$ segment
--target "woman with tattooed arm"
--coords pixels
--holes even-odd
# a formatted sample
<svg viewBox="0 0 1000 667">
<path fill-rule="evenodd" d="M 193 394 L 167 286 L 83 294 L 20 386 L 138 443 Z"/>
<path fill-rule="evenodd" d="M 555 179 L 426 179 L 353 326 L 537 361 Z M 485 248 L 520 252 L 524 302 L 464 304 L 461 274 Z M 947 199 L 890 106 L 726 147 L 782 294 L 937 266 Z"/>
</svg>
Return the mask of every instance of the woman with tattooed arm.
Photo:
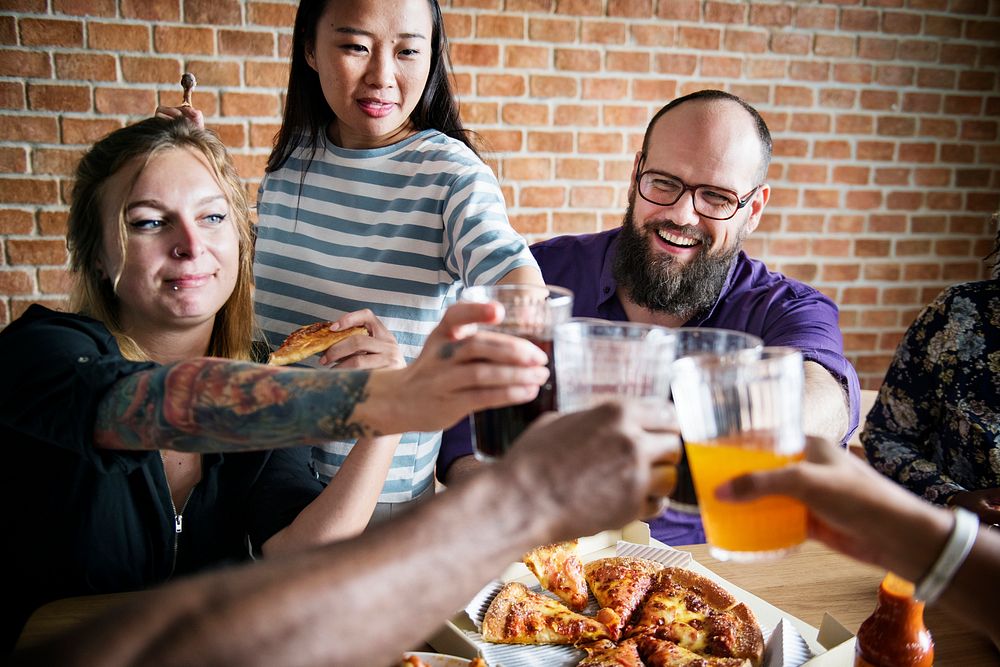
<svg viewBox="0 0 1000 667">
<path fill-rule="evenodd" d="M 544 355 L 528 342 L 475 330 L 474 323 L 496 321 L 503 315 L 495 304 L 463 304 L 448 311 L 418 359 L 408 367 L 342 371 L 276 368 L 253 363 L 252 232 L 243 188 L 218 138 L 183 121 L 152 119 L 112 132 L 82 158 L 76 177 L 67 234 L 74 284 L 74 313 L 57 312 L 35 305 L 0 333 L 0 358 L 5 380 L 0 387 L 0 437 L 8 454 L 0 478 L 7 514 L 5 533 L 13 562 L 5 569 L 7 598 L 2 632 L 9 648 L 28 614 L 42 603 L 61 597 L 145 588 L 183 573 L 339 539 L 360 531 L 368 520 L 396 444 L 385 434 L 440 429 L 474 410 L 530 400 L 547 376 Z M 351 453 L 353 470 L 325 489 L 307 471 L 308 445 L 342 437 L 370 439 Z M 390 337 L 381 341 L 386 366 L 397 356 Z M 373 317 L 365 325 L 378 338 L 381 325 Z"/>
</svg>

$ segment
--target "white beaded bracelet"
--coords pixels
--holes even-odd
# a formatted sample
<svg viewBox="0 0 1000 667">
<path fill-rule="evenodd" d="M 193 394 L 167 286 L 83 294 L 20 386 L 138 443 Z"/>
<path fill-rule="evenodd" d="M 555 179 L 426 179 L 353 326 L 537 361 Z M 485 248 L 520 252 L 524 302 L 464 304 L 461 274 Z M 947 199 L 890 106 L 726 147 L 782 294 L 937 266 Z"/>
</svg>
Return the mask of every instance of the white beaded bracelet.
<svg viewBox="0 0 1000 667">
<path fill-rule="evenodd" d="M 928 604 L 933 603 L 943 591 L 965 560 L 972 548 L 978 534 L 979 520 L 975 513 L 960 507 L 954 507 L 955 523 L 939 556 L 925 576 L 917 584 L 914 594 L 915 598 Z"/>
</svg>

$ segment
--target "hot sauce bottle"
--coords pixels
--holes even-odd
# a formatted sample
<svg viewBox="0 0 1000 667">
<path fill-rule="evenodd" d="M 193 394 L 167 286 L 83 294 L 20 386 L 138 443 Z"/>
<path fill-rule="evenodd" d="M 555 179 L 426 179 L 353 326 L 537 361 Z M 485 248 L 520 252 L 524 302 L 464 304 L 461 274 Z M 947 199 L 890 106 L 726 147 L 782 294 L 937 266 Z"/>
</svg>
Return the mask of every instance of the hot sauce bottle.
<svg viewBox="0 0 1000 667">
<path fill-rule="evenodd" d="M 862 623 L 857 634 L 855 667 L 932 667 L 934 657 L 933 640 L 923 621 L 924 603 L 914 599 L 914 584 L 889 572 L 879 586 L 876 608 L 872 615 Z"/>
</svg>

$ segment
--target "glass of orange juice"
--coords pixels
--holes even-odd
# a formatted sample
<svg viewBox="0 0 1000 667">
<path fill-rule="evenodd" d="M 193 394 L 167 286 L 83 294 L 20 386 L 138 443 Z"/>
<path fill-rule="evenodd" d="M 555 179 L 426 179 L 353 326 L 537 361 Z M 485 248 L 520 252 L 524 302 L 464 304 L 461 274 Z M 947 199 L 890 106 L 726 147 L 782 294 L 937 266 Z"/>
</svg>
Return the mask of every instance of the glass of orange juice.
<svg viewBox="0 0 1000 667">
<path fill-rule="evenodd" d="M 806 538 L 806 509 L 800 502 L 784 496 L 769 496 L 747 503 L 730 503 L 715 499 L 715 490 L 720 484 L 744 473 L 781 467 L 803 458 L 802 404 L 804 373 L 801 353 L 795 349 L 772 347 L 729 354 L 692 356 L 679 359 L 673 365 L 671 387 L 687 457 L 699 501 L 706 535 L 712 555 L 721 560 L 751 561 L 780 557 L 794 550 Z"/>
</svg>

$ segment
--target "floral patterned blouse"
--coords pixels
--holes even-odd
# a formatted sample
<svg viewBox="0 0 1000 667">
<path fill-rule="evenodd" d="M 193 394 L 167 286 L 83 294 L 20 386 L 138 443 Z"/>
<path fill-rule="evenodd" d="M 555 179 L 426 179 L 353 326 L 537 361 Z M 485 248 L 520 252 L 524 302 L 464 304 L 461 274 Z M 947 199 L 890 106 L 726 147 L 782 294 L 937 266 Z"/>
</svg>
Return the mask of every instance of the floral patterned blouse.
<svg viewBox="0 0 1000 667">
<path fill-rule="evenodd" d="M 942 505 L 956 492 L 1000 487 L 1000 279 L 958 284 L 946 290 L 919 315 L 901 342 L 861 436 L 867 456 L 875 468 L 917 494 Z"/>
</svg>

